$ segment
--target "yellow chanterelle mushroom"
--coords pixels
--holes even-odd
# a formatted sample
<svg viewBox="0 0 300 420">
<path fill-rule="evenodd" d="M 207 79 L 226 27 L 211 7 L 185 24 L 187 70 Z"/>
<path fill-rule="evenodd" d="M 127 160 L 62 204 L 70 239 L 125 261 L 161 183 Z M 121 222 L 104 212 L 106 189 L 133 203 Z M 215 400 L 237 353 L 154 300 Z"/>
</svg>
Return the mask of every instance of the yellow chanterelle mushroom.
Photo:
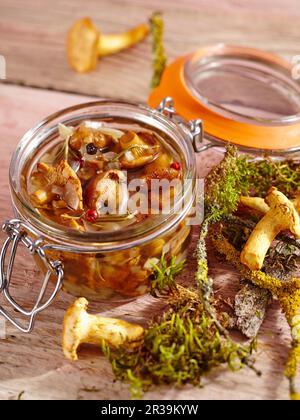
<svg viewBox="0 0 300 420">
<path fill-rule="evenodd" d="M 103 340 L 110 346 L 117 348 L 123 345 L 133 348 L 140 343 L 144 335 L 144 331 L 143 327 L 122 320 L 95 315 L 91 315 L 87 313 L 88 301 L 84 298 L 79 298 L 70 306 L 65 315 L 63 325 L 62 346 L 64 354 L 67 358 L 74 361 L 78 360 L 77 351 L 80 345 L 85 343 L 94 344 L 101 347 Z"/>
<path fill-rule="evenodd" d="M 82 73 L 90 71 L 96 68 L 98 58 L 107 55 L 113 54 L 130 47 L 141 41 L 148 35 L 149 31 L 148 25 L 144 24 L 139 25 L 123 33 L 115 34 L 102 35 L 90 18 L 85 17 L 76 21 L 71 28 L 68 34 L 67 43 L 67 55 L 70 66 L 76 71 Z"/>
<path fill-rule="evenodd" d="M 266 255 L 272 243 L 276 237 L 281 231 L 288 230 L 295 235 L 297 239 L 300 239 L 300 218 L 293 203 L 282 193 L 274 187 L 270 189 L 265 201 L 269 208 L 269 209 L 265 215 L 259 222 L 251 234 L 241 254 L 241 262 L 252 270 L 258 270 L 262 268 Z"/>
</svg>

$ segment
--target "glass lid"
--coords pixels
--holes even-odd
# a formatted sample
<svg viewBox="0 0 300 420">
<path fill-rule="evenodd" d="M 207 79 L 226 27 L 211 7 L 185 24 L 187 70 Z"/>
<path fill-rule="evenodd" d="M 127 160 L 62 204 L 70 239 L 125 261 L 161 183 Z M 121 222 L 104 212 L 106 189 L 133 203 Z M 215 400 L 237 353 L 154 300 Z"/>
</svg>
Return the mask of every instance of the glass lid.
<svg viewBox="0 0 300 420">
<path fill-rule="evenodd" d="M 280 125 L 300 121 L 300 83 L 292 78 L 291 70 L 275 60 L 270 61 L 270 57 L 250 53 L 250 50 L 246 53 L 240 48 L 236 49 L 223 54 L 215 54 L 204 56 L 197 54 L 187 61 L 184 70 L 184 75 L 187 85 L 195 97 L 205 104 L 212 110 L 232 119 L 255 124 Z"/>
<path fill-rule="evenodd" d="M 294 79 L 292 65 L 277 55 L 260 50 L 241 46 L 219 44 L 214 46 L 204 47 L 191 54 L 179 57 L 166 67 L 160 85 L 151 92 L 148 102 L 150 106 L 155 107 L 166 97 L 173 97 L 177 113 L 187 120 L 196 119 L 201 119 L 204 127 L 204 138 L 209 142 L 223 145 L 227 142 L 233 143 L 242 149 L 257 153 L 265 152 L 271 154 L 288 154 L 300 151 L 300 81 Z"/>
</svg>

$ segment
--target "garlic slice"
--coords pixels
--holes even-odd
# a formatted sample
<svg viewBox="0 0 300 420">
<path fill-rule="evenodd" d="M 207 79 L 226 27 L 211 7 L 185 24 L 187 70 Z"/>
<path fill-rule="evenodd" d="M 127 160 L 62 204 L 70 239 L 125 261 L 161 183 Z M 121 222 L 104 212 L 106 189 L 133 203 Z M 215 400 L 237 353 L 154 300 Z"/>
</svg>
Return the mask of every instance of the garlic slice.
<svg viewBox="0 0 300 420">
<path fill-rule="evenodd" d="M 59 134 L 62 139 L 62 140 L 66 140 L 71 137 L 74 132 L 74 127 L 70 127 L 66 126 L 63 124 L 59 123 L 58 126 L 58 128 Z"/>
<path fill-rule="evenodd" d="M 114 141 L 118 141 L 124 134 L 124 132 L 120 130 L 108 127 L 103 127 L 103 123 L 102 122 L 92 121 L 85 121 L 84 124 L 87 127 L 92 129 L 97 130 L 103 133 L 104 134 L 109 135 L 113 137 Z"/>
</svg>

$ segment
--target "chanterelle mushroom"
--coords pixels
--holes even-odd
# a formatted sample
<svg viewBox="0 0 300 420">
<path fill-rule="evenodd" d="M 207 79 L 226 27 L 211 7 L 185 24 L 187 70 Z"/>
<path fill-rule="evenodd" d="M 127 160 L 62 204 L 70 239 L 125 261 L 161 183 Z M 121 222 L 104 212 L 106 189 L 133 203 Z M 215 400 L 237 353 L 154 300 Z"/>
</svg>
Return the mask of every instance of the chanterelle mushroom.
<svg viewBox="0 0 300 420">
<path fill-rule="evenodd" d="M 88 144 L 94 144 L 96 148 L 102 149 L 110 145 L 113 141 L 113 137 L 110 135 L 104 133 L 100 130 L 94 129 L 94 128 L 81 125 L 71 135 L 69 143 L 71 148 L 77 151 L 80 151 L 83 156 L 86 151 L 85 149 Z"/>
<path fill-rule="evenodd" d="M 88 301 L 84 298 L 79 298 L 70 306 L 65 315 L 63 325 L 62 346 L 64 354 L 68 359 L 76 361 L 78 358 L 77 351 L 79 346 L 84 343 L 101 346 L 103 340 L 110 346 L 117 348 L 123 345 L 127 345 L 132 348 L 140 343 L 143 338 L 144 330 L 141 326 L 117 319 L 104 317 L 97 315 L 91 315 L 87 313 Z"/>
<path fill-rule="evenodd" d="M 122 168 L 125 169 L 135 169 L 143 166 L 155 160 L 159 155 L 160 150 L 160 146 L 157 141 L 155 137 L 150 134 L 146 133 L 136 133 L 132 131 L 127 131 L 119 140 L 119 145 L 122 150 L 121 155 L 119 160 Z"/>
<path fill-rule="evenodd" d="M 86 196 L 89 207 L 97 210 L 99 214 L 107 212 L 113 214 L 125 214 L 127 211 L 129 196 L 126 180 L 126 176 L 122 171 L 115 169 L 110 170 L 102 173 L 93 179 L 86 191 Z"/>
<path fill-rule="evenodd" d="M 283 194 L 274 187 L 269 190 L 269 192 L 265 200 L 270 208 L 263 218 L 259 222 L 251 234 L 241 254 L 241 262 L 252 270 L 258 270 L 262 268 L 265 257 L 273 241 L 281 231 L 288 230 L 296 236 L 296 238 L 300 238 L 300 218 L 292 202 Z"/>
<path fill-rule="evenodd" d="M 44 196 L 47 196 L 50 201 L 53 199 L 53 194 L 61 195 L 61 198 L 65 201 L 68 206 L 74 210 L 83 210 L 83 194 L 80 180 L 75 172 L 70 166 L 67 161 L 63 160 L 56 166 L 51 166 L 45 163 L 38 163 L 37 168 L 37 173 L 41 174 L 44 178 L 45 182 L 44 190 L 43 188 L 36 191 L 31 195 L 32 201 L 39 203 L 43 197 L 41 204 L 45 204 Z"/>
<path fill-rule="evenodd" d="M 134 45 L 145 38 L 149 32 L 148 25 L 144 24 L 139 25 L 123 33 L 117 34 L 102 35 L 90 18 L 82 18 L 74 23 L 68 34 L 67 45 L 67 51 L 69 64 L 75 71 L 83 73 L 90 71 L 96 68 L 97 61 L 98 57 L 113 54 L 130 47 Z"/>
</svg>

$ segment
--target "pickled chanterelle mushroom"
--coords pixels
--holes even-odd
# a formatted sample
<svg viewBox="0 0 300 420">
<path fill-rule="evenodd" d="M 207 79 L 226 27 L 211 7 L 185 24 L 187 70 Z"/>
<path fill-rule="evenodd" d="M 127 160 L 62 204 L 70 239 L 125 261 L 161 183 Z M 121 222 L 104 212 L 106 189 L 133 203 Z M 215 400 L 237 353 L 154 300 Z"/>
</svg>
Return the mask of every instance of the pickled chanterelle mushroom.
<svg viewBox="0 0 300 420">
<path fill-rule="evenodd" d="M 93 180 L 88 187 L 86 191 L 86 196 L 87 204 L 99 214 L 101 214 L 102 210 L 106 207 L 108 211 L 117 211 L 122 214 L 126 214 L 129 196 L 127 187 L 125 183 L 126 181 L 126 176 L 121 170 L 111 169 L 101 173 L 93 178 Z"/>
<path fill-rule="evenodd" d="M 35 181 L 39 180 L 41 187 L 32 193 L 31 197 L 34 203 L 38 205 L 43 205 L 52 203 L 55 206 L 57 199 L 73 210 L 79 210 L 83 209 L 82 185 L 76 174 L 67 161 L 63 160 L 57 165 L 51 166 L 39 161 L 37 165 L 37 171 L 35 175 Z"/>
<path fill-rule="evenodd" d="M 130 222 L 130 224 L 139 223 L 151 216 L 151 209 L 147 208 L 145 214 L 141 215 L 136 212 L 129 212 L 128 203 L 134 192 L 128 192 L 128 186 L 129 182 L 137 179 L 146 185 L 145 201 L 151 200 L 151 180 L 166 180 L 183 179 L 182 165 L 175 153 L 164 146 L 158 135 L 146 130 L 135 131 L 109 127 L 93 121 L 87 121 L 76 127 L 66 127 L 60 123 L 59 130 L 61 143 L 39 160 L 29 178 L 29 190 L 32 203 L 43 215 L 56 222 L 66 226 L 70 226 L 70 220 L 77 221 L 71 226 L 83 230 L 102 230 L 104 222 L 111 222 L 114 216 Z M 122 224 L 116 224 L 115 229 L 122 228 Z"/>
<path fill-rule="evenodd" d="M 102 122 L 92 120 L 83 122 L 77 126 L 67 126 L 60 124 L 58 128 L 59 141 L 32 165 L 29 173 L 24 174 L 27 184 L 26 188 L 32 205 L 40 215 L 59 225 L 61 229 L 73 229 L 83 232 L 114 232 L 136 227 L 140 232 L 154 224 L 158 215 L 151 208 L 160 209 L 167 203 L 171 211 L 174 204 L 174 187 L 169 191 L 155 191 L 151 181 L 182 181 L 185 175 L 184 164 L 175 150 L 155 132 L 134 126 L 106 125 Z M 183 223 L 159 238 L 129 250 L 92 255 L 88 254 L 57 253 L 51 257 L 63 261 L 65 269 L 64 287 L 75 294 L 80 294 L 83 287 L 97 296 L 111 297 L 115 293 L 130 297 L 146 293 L 152 269 L 148 261 L 163 255 L 168 259 L 173 255 L 182 257 L 189 237 L 190 227 Z M 137 189 L 133 189 L 129 186 L 137 181 Z"/>
<path fill-rule="evenodd" d="M 133 169 L 142 167 L 151 162 L 157 158 L 159 154 L 160 146 L 156 138 L 146 133 L 139 133 L 139 134 L 129 131 L 120 138 L 119 142 L 119 146 L 120 152 L 119 157 L 122 168 L 127 169 Z"/>
</svg>

